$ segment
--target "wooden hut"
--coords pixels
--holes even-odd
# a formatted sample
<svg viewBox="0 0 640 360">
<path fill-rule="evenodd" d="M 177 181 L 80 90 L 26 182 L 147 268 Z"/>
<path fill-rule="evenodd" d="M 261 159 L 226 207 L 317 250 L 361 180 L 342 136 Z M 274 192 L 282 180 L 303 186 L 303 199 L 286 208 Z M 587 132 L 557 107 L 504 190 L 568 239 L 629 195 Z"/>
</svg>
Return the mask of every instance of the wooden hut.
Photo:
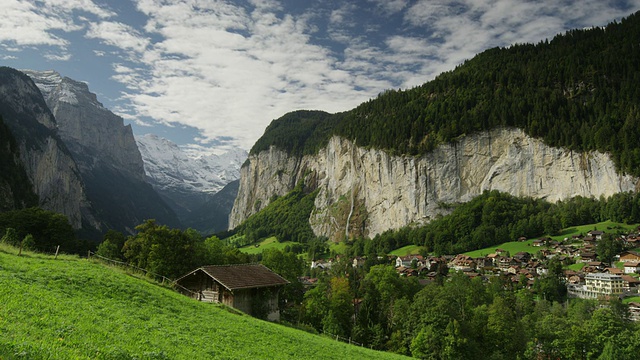
<svg viewBox="0 0 640 360">
<path fill-rule="evenodd" d="M 289 282 L 262 264 L 238 264 L 235 265 L 205 266 L 194 270 L 176 280 L 178 290 L 184 294 L 202 301 L 220 303 L 242 311 L 253 316 L 262 317 L 266 315 L 267 319 L 274 321 L 279 320 L 278 295 L 280 287 L 289 283 Z"/>
</svg>

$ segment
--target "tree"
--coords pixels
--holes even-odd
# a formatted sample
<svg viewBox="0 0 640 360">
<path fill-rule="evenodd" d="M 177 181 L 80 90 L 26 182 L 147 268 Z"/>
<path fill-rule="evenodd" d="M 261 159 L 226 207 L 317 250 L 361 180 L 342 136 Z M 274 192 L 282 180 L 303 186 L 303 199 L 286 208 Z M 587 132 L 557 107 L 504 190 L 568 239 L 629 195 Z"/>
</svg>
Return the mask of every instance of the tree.
<svg viewBox="0 0 640 360">
<path fill-rule="evenodd" d="M 20 242 L 17 232 L 14 228 L 7 228 L 4 235 L 3 236 L 0 240 L 0 242 L 8 244 L 13 246 L 17 246 Z"/>
<path fill-rule="evenodd" d="M 296 315 L 296 308 L 292 306 L 287 308 L 286 304 L 298 304 L 302 301 L 303 293 L 303 288 L 302 284 L 297 278 L 303 274 L 305 265 L 304 260 L 299 257 L 293 252 L 284 252 L 275 248 L 265 250 L 262 254 L 262 259 L 261 263 L 281 276 L 290 282 L 284 286 L 280 293 L 279 300 L 279 309 L 284 320 L 293 322 L 297 320 Z"/>
<path fill-rule="evenodd" d="M 353 314 L 352 296 L 348 281 L 345 277 L 335 277 L 330 280 L 329 287 L 329 296 L 328 311 L 322 320 L 323 331 L 328 333 L 345 337 L 350 336 L 352 325 L 351 318 Z"/>
<path fill-rule="evenodd" d="M 616 236 L 612 234 L 608 233 L 604 233 L 601 239 L 597 241 L 596 248 L 596 253 L 599 260 L 608 264 L 612 264 L 614 257 L 622 251 L 623 247 L 622 240 Z"/>
<path fill-rule="evenodd" d="M 121 261 L 125 260 L 123 255 L 122 250 L 126 241 L 125 235 L 113 229 L 109 229 L 103 238 L 103 241 L 98 247 L 96 254 L 103 257 L 110 259 Z"/>
</svg>

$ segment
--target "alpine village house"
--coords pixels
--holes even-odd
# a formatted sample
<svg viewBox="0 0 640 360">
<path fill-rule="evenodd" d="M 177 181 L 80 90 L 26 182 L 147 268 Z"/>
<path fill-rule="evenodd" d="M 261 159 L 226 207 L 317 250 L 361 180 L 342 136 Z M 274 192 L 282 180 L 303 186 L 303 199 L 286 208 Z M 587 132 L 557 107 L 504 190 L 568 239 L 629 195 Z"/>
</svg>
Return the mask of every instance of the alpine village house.
<svg viewBox="0 0 640 360">
<path fill-rule="evenodd" d="M 221 303 L 256 317 L 264 317 L 271 321 L 279 321 L 278 294 L 281 286 L 288 284 L 288 281 L 265 266 L 260 264 L 239 264 L 235 265 L 206 266 L 198 268 L 176 280 L 180 293 L 207 302 Z"/>
</svg>

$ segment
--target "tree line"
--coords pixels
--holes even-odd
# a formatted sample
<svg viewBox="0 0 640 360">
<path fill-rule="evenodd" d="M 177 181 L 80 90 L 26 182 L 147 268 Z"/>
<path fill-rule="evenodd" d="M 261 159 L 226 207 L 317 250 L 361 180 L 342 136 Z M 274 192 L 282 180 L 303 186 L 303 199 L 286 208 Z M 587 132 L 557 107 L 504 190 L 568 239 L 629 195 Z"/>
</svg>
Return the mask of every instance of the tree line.
<svg viewBox="0 0 640 360">
<path fill-rule="evenodd" d="M 554 204 L 541 199 L 515 197 L 509 194 L 496 191 L 486 191 L 467 203 L 448 205 L 454 208 L 449 215 L 439 217 L 422 226 L 408 226 L 398 229 L 391 229 L 375 236 L 371 239 L 361 238 L 349 240 L 350 250 L 349 256 L 370 256 L 385 255 L 395 249 L 412 244 L 424 247 L 425 253 L 432 253 L 436 255 L 457 254 L 517 240 L 521 237 L 529 238 L 540 237 L 547 235 L 557 235 L 560 230 L 567 227 L 601 222 L 608 220 L 631 224 L 640 223 L 640 194 L 632 192 L 618 193 L 606 198 L 586 198 L 580 196 L 558 202 Z"/>
</svg>

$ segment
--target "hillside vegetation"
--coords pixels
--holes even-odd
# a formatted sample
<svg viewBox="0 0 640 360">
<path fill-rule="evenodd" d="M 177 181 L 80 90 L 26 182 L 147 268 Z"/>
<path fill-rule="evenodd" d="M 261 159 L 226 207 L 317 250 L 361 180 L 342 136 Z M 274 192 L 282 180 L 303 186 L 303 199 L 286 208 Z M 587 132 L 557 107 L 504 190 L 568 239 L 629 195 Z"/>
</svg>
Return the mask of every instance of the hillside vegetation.
<svg viewBox="0 0 640 360">
<path fill-rule="evenodd" d="M 207 303 L 197 302 L 170 290 L 94 262 L 72 257 L 57 258 L 34 254 L 18 257 L 5 244 L 0 249 L 0 337 L 0 359 L 11 359 L 258 359 L 326 359 L 399 358 L 392 354 L 371 351 L 275 324 L 262 321 Z"/>
<path fill-rule="evenodd" d="M 451 71 L 442 74 L 421 86 L 407 90 L 390 90 L 348 112 L 332 115 L 320 112 L 299 111 L 288 114 L 273 122 L 250 152 L 257 153 L 273 145 L 295 155 L 313 154 L 325 145 L 331 136 L 338 135 L 355 141 L 360 146 L 385 149 L 393 153 L 416 155 L 427 153 L 440 144 L 454 141 L 461 136 L 498 127 L 517 127 L 534 137 L 543 139 L 547 144 L 581 151 L 596 150 L 610 153 L 621 171 L 640 176 L 640 118 L 640 47 L 636 41 L 640 36 L 640 13 L 635 13 L 619 23 L 615 22 L 605 27 L 571 31 L 539 44 L 519 44 L 504 48 L 489 49 Z"/>
</svg>

